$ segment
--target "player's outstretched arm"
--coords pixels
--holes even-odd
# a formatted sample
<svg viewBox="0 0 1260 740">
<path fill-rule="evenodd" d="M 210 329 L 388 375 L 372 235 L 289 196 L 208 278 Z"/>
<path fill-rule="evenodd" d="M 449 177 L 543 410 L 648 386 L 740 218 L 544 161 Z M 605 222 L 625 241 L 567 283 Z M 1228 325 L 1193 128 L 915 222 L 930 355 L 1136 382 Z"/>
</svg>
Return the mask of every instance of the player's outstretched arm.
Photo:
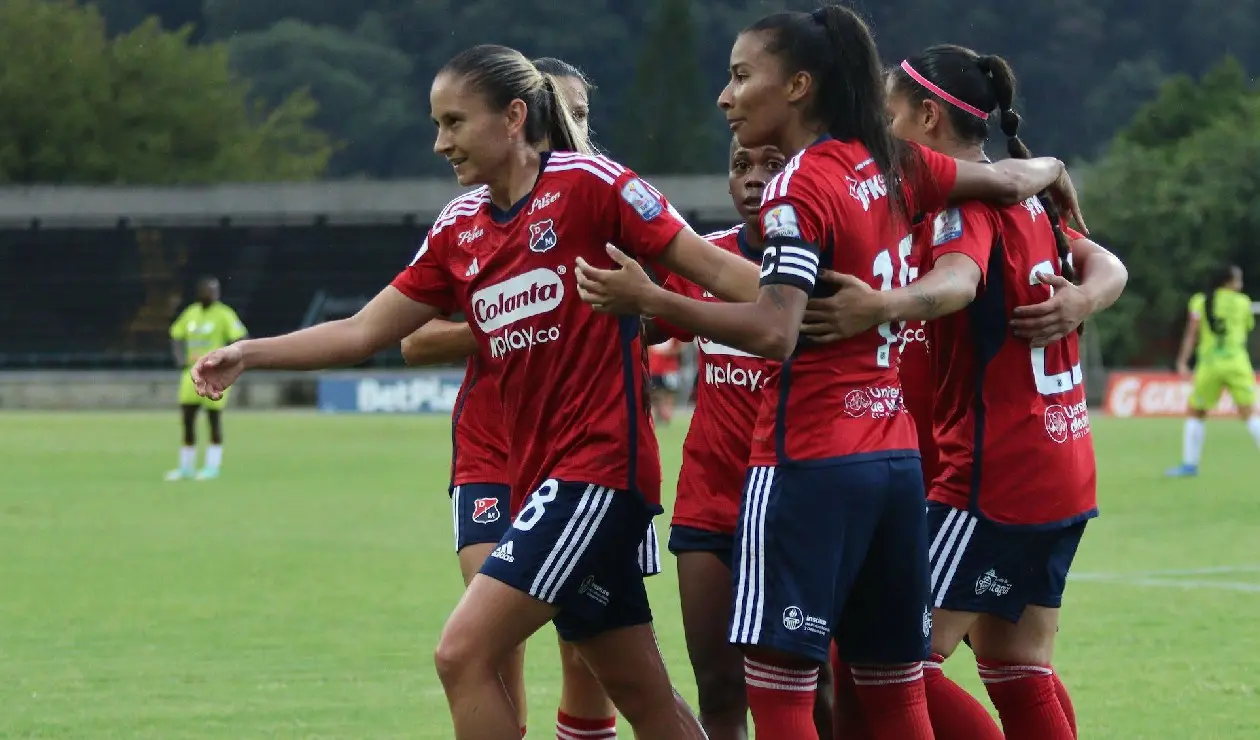
<svg viewBox="0 0 1260 740">
<path fill-rule="evenodd" d="M 477 343 L 471 328 L 466 322 L 457 322 L 438 318 L 432 320 L 402 340 L 401 349 L 404 360 L 409 366 L 440 365 L 461 362 L 477 352 Z"/>
<path fill-rule="evenodd" d="M 281 336 L 246 340 L 236 345 L 240 350 L 243 368 L 306 370 L 352 365 L 367 359 L 377 352 L 402 339 L 436 317 L 439 312 L 435 307 L 413 301 L 393 286 L 387 286 L 355 315 L 346 319 L 328 322 Z"/>
<path fill-rule="evenodd" d="M 817 342 L 827 343 L 855 336 L 885 322 L 929 320 L 948 315 L 964 308 L 974 300 L 982 278 L 981 270 L 973 259 L 961 253 L 949 253 L 938 258 L 932 269 L 907 286 L 889 291 L 877 291 L 860 278 L 828 271 L 819 274 L 819 279 L 836 287 L 836 292 L 831 297 L 810 299 L 805 312 L 802 332 Z"/>
<path fill-rule="evenodd" d="M 653 316 L 681 329 L 760 356 L 781 360 L 790 355 L 795 345 L 807 296 L 806 290 L 786 285 L 767 285 L 759 289 L 752 301 L 725 304 L 702 302 L 664 289 L 652 283 L 638 264 L 611 245 L 608 252 L 622 268 L 615 270 L 597 270 L 579 258 L 577 272 L 579 292 L 584 301 L 604 312 Z M 693 281 L 691 266 L 661 258 L 662 265 Z"/>
<path fill-rule="evenodd" d="M 721 248 L 701 237 L 686 227 L 675 236 L 656 259 L 670 271 L 704 288 L 720 299 L 732 302 L 756 302 L 759 292 L 759 272 L 757 266 L 747 260 Z"/>
</svg>

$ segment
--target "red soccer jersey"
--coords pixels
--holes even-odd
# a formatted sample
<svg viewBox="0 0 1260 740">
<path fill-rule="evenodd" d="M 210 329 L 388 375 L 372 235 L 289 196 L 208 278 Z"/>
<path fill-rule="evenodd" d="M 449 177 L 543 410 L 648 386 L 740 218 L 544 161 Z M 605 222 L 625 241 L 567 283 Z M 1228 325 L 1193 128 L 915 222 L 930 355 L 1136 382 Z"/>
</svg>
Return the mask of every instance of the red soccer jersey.
<svg viewBox="0 0 1260 740">
<path fill-rule="evenodd" d="M 884 180 L 863 144 L 824 138 L 796 155 L 765 188 L 760 220 L 767 243 L 762 269 L 763 283 L 784 282 L 824 295 L 827 288 L 795 275 L 805 267 L 810 250 L 818 250 L 817 266 L 861 277 L 878 290 L 889 290 L 907 283 L 912 240 L 907 226 L 890 212 Z M 770 380 L 755 429 L 750 465 L 767 466 L 801 460 L 826 460 L 858 455 L 917 455 L 915 426 L 905 411 L 896 363 L 900 326 L 886 323 L 849 339 L 825 345 L 802 344 Z M 923 176 L 917 188 L 914 209 L 924 212 L 941 209 L 956 176 L 956 163 L 948 157 L 923 149 Z"/>
<path fill-rule="evenodd" d="M 649 365 L 650 373 L 654 376 L 663 376 L 678 372 L 680 367 L 680 360 L 679 356 L 680 348 L 678 341 L 672 338 L 663 343 L 649 347 Z"/>
<path fill-rule="evenodd" d="M 1021 204 L 996 210 L 976 203 L 937 216 L 935 257 L 954 250 L 974 257 L 986 273 L 983 289 L 969 308 L 931 323 L 932 363 L 936 386 L 935 423 L 941 466 L 928 498 L 968 510 L 998 524 L 1032 526 L 1067 525 L 1096 515 L 1096 468 L 1076 333 L 1046 348 L 1032 348 L 1028 342 L 1013 336 L 1008 325 L 1014 308 L 1044 302 L 1053 292 L 1037 280 L 1038 273 L 1062 273 L 1051 224 L 1040 202 L 1033 197 Z"/>
<path fill-rule="evenodd" d="M 740 511 L 742 490 L 750 453 L 752 432 L 761 404 L 761 391 L 773 362 L 699 337 L 699 376 L 694 413 L 682 450 L 682 459 L 672 524 L 725 534 L 735 533 Z M 705 236 L 714 244 L 753 261 L 759 261 L 761 257 L 746 244 L 741 226 Z M 697 300 L 714 301 L 719 300 L 699 286 L 673 275 L 665 284 L 666 289 Z M 692 337 L 658 322 L 663 329 L 688 342 Z"/>
<path fill-rule="evenodd" d="M 902 385 L 905 405 L 915 424 L 926 490 L 936 473 L 937 454 L 933 428 L 933 382 L 929 358 L 930 348 L 926 321 L 913 321 L 904 323 L 900 333 L 898 369 Z M 908 259 L 907 281 L 911 283 L 930 268 L 924 266 L 924 258 L 931 245 L 932 219 L 929 214 L 911 228 L 913 243 L 911 255 Z"/>
<path fill-rule="evenodd" d="M 491 204 L 487 188 L 479 188 L 452 201 L 436 221 L 413 261 L 392 284 L 410 298 L 450 313 L 460 309 L 468 315 L 482 355 L 497 381 L 504 413 L 503 431 L 510 443 L 508 468 L 515 515 L 524 499 L 548 478 L 590 483 L 620 490 L 637 489 L 652 505 L 659 505 L 660 473 L 659 455 L 647 399 L 639 319 L 597 313 L 579 298 L 572 267 L 579 256 L 596 267 L 615 267 L 604 246 L 610 242 L 636 258 L 655 258 L 686 224 L 655 190 L 628 169 L 603 157 L 559 152 L 544 156 L 534 190 L 505 213 Z"/>
<path fill-rule="evenodd" d="M 502 429 L 503 412 L 498 390 L 487 369 L 487 363 L 477 355 L 468 359 L 466 372 L 452 415 L 451 487 L 479 483 L 507 485 L 509 481 L 507 472 L 508 444 Z"/>
</svg>

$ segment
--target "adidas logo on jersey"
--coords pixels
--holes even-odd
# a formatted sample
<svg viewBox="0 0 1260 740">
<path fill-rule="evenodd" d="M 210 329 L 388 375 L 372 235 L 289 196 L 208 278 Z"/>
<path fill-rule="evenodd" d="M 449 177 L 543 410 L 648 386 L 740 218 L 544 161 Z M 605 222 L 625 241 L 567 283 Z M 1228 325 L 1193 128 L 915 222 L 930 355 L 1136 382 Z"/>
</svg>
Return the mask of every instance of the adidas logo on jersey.
<svg viewBox="0 0 1260 740">
<path fill-rule="evenodd" d="M 508 542 L 500 545 L 491 553 L 491 557 L 499 559 L 509 563 L 514 563 L 513 546 L 513 541 Z"/>
<path fill-rule="evenodd" d="M 466 270 L 465 275 L 467 277 L 476 276 L 479 272 L 479 266 L 478 259 L 474 257 L 474 259 Z"/>
</svg>

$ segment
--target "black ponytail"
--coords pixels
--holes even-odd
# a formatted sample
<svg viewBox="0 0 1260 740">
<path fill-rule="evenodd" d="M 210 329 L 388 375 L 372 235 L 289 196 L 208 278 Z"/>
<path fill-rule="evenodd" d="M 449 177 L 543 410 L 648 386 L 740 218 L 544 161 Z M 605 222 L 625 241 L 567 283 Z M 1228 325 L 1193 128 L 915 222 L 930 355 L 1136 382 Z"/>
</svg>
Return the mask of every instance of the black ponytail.
<svg viewBox="0 0 1260 740">
<path fill-rule="evenodd" d="M 1225 326 L 1223 320 L 1215 314 L 1215 297 L 1216 291 L 1232 281 L 1236 271 L 1240 269 L 1234 265 L 1228 265 L 1215 271 L 1212 276 L 1211 281 L 1205 293 L 1204 315 L 1203 320 L 1206 324 L 1217 337 L 1222 337 L 1225 332 Z"/>
<path fill-rule="evenodd" d="M 977 58 L 977 65 L 982 73 L 988 77 L 1000 115 L 1000 130 L 1008 137 L 1007 148 L 1010 157 L 1020 159 L 1032 159 L 1031 152 L 1018 135 L 1021 117 L 1013 108 L 1016 80 L 1010 65 L 1000 56 L 984 55 Z M 1070 260 L 1070 244 L 1062 228 L 1061 215 L 1056 202 L 1044 191 L 1037 196 L 1051 223 L 1061 265 L 1061 273 L 1065 279 L 1075 282 L 1076 277 L 1074 268 Z"/>
<path fill-rule="evenodd" d="M 811 75 L 814 87 L 807 116 L 822 123 L 831 137 L 844 141 L 859 141 L 868 151 L 882 176 L 894 214 L 905 219 L 908 209 L 903 185 L 906 159 L 902 145 L 893 137 L 887 124 L 883 68 L 872 34 L 863 19 L 848 8 L 828 3 L 811 13 L 784 12 L 768 15 L 746 29 L 744 33 L 759 32 L 769 34 L 766 49 L 780 59 L 789 75 L 803 71 Z"/>
</svg>

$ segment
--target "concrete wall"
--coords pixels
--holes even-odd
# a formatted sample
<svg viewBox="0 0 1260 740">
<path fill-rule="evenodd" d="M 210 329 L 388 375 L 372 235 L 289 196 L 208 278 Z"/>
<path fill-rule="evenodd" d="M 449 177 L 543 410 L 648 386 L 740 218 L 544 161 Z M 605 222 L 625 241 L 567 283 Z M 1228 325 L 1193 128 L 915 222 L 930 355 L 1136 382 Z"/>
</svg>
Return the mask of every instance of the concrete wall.
<svg viewBox="0 0 1260 740">
<path fill-rule="evenodd" d="M 169 409 L 176 404 L 179 375 L 176 370 L 164 371 L 34 371 L 0 372 L 0 410 L 118 410 Z M 315 406 L 316 374 L 255 372 L 247 374 L 233 392 L 230 402 L 232 407 L 271 408 L 286 406 Z M 358 371 L 347 371 L 356 378 L 366 374 Z"/>
<path fill-rule="evenodd" d="M 346 224 L 400 223 L 410 220 L 422 224 L 430 223 L 447 203 L 462 191 L 455 180 L 446 178 L 387 181 L 324 181 L 304 183 L 272 183 L 171 187 L 109 187 L 41 186 L 0 188 L 0 228 L 98 228 L 125 224 L 131 226 L 195 226 L 228 222 L 237 225 L 303 225 L 319 222 Z M 679 210 L 690 218 L 712 221 L 736 220 L 725 176 L 663 176 L 645 178 L 663 192 Z"/>
</svg>

